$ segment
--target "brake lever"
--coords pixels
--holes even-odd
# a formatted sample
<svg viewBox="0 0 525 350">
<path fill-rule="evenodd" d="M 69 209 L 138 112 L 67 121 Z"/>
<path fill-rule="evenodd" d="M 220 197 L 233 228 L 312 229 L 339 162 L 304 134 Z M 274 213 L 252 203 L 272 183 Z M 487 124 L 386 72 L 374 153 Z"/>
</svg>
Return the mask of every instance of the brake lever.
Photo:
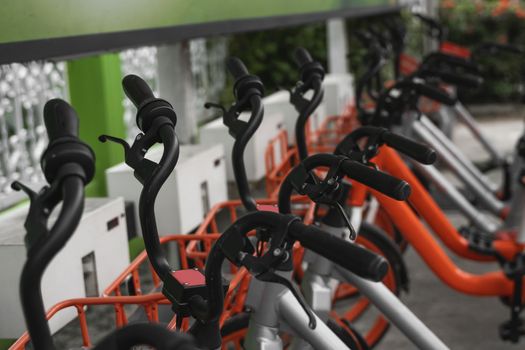
<svg viewBox="0 0 525 350">
<path fill-rule="evenodd" d="M 320 181 L 313 172 L 309 172 L 302 166 L 297 166 L 293 172 L 292 185 L 299 194 L 306 195 L 312 200 L 317 203 L 326 204 L 336 209 L 343 219 L 350 233 L 349 237 L 353 242 L 357 237 L 357 233 L 352 225 L 350 220 L 343 207 L 333 196 L 340 185 L 340 181 L 343 177 L 339 174 L 341 161 L 335 166 L 331 167 L 324 180 Z M 307 183 L 309 179 L 312 183 Z"/>
<path fill-rule="evenodd" d="M 223 115 L 227 113 L 227 112 L 226 108 L 222 105 L 218 103 L 210 102 L 206 102 L 204 105 L 205 108 L 208 109 L 214 108 L 217 109 L 221 110 Z"/>
<path fill-rule="evenodd" d="M 25 245 L 27 249 L 28 254 L 31 254 L 32 248 L 45 237 L 49 235 L 48 220 L 50 215 L 53 210 L 60 201 L 60 189 L 58 185 L 58 181 L 53 182 L 50 186 L 45 186 L 37 193 L 25 185 L 18 181 L 14 181 L 11 185 L 11 188 L 16 191 L 24 191 L 30 200 L 29 211 L 24 224 L 27 233 L 24 238 Z"/>
<path fill-rule="evenodd" d="M 297 112 L 301 112 L 303 110 L 308 106 L 311 101 L 305 98 L 304 95 L 305 93 L 309 88 L 306 84 L 301 81 L 299 81 L 293 89 L 287 89 L 288 92 L 289 90 L 290 96 L 290 103 L 293 105 Z"/>
<path fill-rule="evenodd" d="M 357 233 L 354 228 L 347 214 L 341 204 L 337 201 L 336 201 L 334 205 L 333 205 L 344 220 L 345 224 L 349 230 L 350 234 L 349 233 L 349 238 L 353 243 L 357 238 Z"/>
<path fill-rule="evenodd" d="M 312 330 L 316 328 L 316 320 L 315 316 L 300 293 L 295 285 L 289 280 L 281 276 L 270 270 L 262 273 L 254 277 L 264 282 L 267 282 L 280 284 L 290 290 L 301 306 L 307 315 L 309 319 L 309 326 Z"/>
<path fill-rule="evenodd" d="M 205 103 L 204 107 L 208 109 L 211 108 L 215 108 L 221 110 L 222 114 L 221 116 L 223 123 L 228 129 L 229 134 L 234 138 L 237 139 L 238 135 L 243 134 L 247 127 L 248 127 L 248 123 L 242 120 L 239 120 L 238 117 L 249 101 L 249 95 L 240 100 L 235 103 L 227 110 L 223 105 L 216 103 L 209 102 Z"/>
</svg>

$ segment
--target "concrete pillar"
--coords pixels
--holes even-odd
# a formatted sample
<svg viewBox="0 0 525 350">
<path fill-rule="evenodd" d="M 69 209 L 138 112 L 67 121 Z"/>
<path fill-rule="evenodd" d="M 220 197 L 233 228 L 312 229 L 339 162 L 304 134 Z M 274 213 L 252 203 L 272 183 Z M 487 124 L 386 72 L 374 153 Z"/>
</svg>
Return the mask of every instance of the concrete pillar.
<svg viewBox="0 0 525 350">
<path fill-rule="evenodd" d="M 195 88 L 192 75 L 191 64 L 191 58 L 189 46 L 189 41 L 184 41 L 171 45 L 158 47 L 157 53 L 159 86 L 159 96 L 167 100 L 173 105 L 178 117 L 176 132 L 181 143 L 185 144 L 194 142 L 197 132 L 197 117 Z"/>
<path fill-rule="evenodd" d="M 423 8 L 424 14 L 433 18 L 439 19 L 439 14 L 438 10 L 439 6 L 439 1 L 437 0 L 425 0 L 423 6 L 424 4 Z M 439 49 L 439 44 L 437 40 L 427 39 L 424 44 L 425 52 L 430 53 L 428 52 L 433 52 Z"/>
<path fill-rule="evenodd" d="M 344 74 L 348 72 L 347 65 L 347 53 L 348 55 L 346 28 L 344 19 L 332 19 L 327 21 L 327 37 L 328 59 L 328 69 L 329 73 Z"/>
<path fill-rule="evenodd" d="M 111 142 L 101 143 L 97 138 L 102 134 L 107 134 L 118 137 L 125 138 L 125 126 L 122 118 L 123 112 L 123 93 L 121 85 L 122 76 L 119 56 L 115 54 L 103 54 L 105 55 L 94 56 L 68 61 L 68 81 L 70 100 L 72 105 L 77 111 L 80 121 L 80 138 L 92 147 L 96 155 L 96 176 L 86 190 L 87 195 L 98 197 L 107 195 L 106 186 L 105 170 L 123 160 L 124 156 L 121 146 Z"/>
</svg>

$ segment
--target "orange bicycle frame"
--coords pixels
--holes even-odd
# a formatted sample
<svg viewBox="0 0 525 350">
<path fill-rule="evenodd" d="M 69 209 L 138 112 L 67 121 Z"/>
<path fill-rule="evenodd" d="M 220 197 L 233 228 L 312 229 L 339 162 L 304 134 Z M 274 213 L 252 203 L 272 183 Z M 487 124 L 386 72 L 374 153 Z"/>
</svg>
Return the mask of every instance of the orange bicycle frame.
<svg viewBox="0 0 525 350">
<path fill-rule="evenodd" d="M 408 182 L 413 189 L 409 199 L 410 204 L 396 201 L 355 181 L 353 188 L 350 201 L 352 205 L 363 205 L 368 193 L 372 194 L 377 200 L 404 237 L 413 247 L 431 269 L 441 280 L 452 288 L 466 294 L 481 296 L 512 296 L 514 284 L 502 271 L 495 271 L 479 275 L 468 273 L 457 266 L 446 254 L 433 236 L 421 221 L 418 214 L 423 218 L 432 231 L 442 240 L 445 245 L 460 256 L 479 261 L 495 261 L 494 257 L 477 253 L 470 249 L 468 242 L 456 229 L 397 153 L 393 150 L 383 145 L 378 155 L 373 160 L 381 169 L 395 176 Z M 494 241 L 494 249 L 507 260 L 511 260 L 517 254 L 523 250 L 523 246 L 512 241 Z"/>
</svg>

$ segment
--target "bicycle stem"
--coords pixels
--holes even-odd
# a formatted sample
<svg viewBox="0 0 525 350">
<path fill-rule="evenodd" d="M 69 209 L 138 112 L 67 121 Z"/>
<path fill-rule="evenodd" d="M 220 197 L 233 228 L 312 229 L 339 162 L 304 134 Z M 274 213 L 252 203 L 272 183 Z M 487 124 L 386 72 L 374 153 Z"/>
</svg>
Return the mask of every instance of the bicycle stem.
<svg viewBox="0 0 525 350">
<path fill-rule="evenodd" d="M 324 90 L 322 88 L 322 83 L 321 79 L 317 78 L 312 80 L 312 87 L 314 91 L 314 95 L 305 108 L 301 109 L 300 113 L 295 126 L 296 142 L 300 159 L 303 160 L 308 156 L 308 151 L 306 141 L 305 130 L 306 124 L 308 120 L 317 107 L 319 106 L 323 99 L 324 94 Z"/>
<path fill-rule="evenodd" d="M 57 219 L 46 237 L 40 237 L 46 241 L 37 249 L 30 249 L 22 271 L 20 283 L 20 295 L 22 307 L 28 331 L 34 348 L 38 350 L 51 350 L 55 348 L 46 316 L 41 290 L 42 277 L 48 265 L 54 257 L 65 245 L 74 232 L 82 215 L 84 200 L 84 184 L 82 178 L 75 176 L 69 176 L 61 183 L 61 193 L 63 200 L 62 206 Z"/>
<path fill-rule="evenodd" d="M 144 182 L 139 201 L 139 216 L 141 219 L 141 228 L 144 233 L 143 237 L 147 253 L 153 268 L 162 280 L 174 278 L 171 274 L 172 270 L 161 246 L 156 223 L 155 214 L 155 202 L 158 194 L 161 188 L 175 167 L 177 163 L 179 155 L 179 143 L 172 124 L 165 124 L 158 129 L 158 135 L 164 146 L 164 151 L 161 159 L 149 179 Z"/>
<path fill-rule="evenodd" d="M 245 208 L 249 211 L 253 211 L 257 210 L 256 202 L 251 192 L 248 182 L 244 160 L 244 153 L 247 145 L 251 138 L 262 122 L 264 111 L 261 96 L 259 95 L 252 95 L 249 100 L 252 112 L 246 128 L 235 140 L 232 150 L 232 162 L 234 175 L 240 198 Z"/>
</svg>

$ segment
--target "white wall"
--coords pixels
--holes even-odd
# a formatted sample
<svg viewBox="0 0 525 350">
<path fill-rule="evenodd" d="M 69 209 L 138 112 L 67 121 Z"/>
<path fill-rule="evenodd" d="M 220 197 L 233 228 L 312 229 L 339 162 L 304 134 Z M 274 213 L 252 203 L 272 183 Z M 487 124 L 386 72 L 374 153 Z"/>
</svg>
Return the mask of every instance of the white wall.
<svg viewBox="0 0 525 350">
<path fill-rule="evenodd" d="M 46 310 L 61 301 L 73 298 L 80 298 L 85 296 L 85 289 L 81 258 L 94 251 L 96 264 L 99 295 L 120 274 L 129 263 L 129 257 L 124 206 L 122 199 L 87 199 L 83 216 L 80 225 L 65 246 L 50 263 L 42 278 L 42 294 Z M 2 283 L 0 290 L 0 338 L 18 338 L 26 329 L 19 297 L 19 283 L 21 271 L 26 258 L 26 249 L 23 243 L 25 232 L 23 225 L 29 206 L 24 206 L 5 216 L 0 217 L 0 279 Z M 59 329 L 76 316 L 76 309 L 67 309 L 58 313 L 50 322 L 52 333 Z M 119 217 L 119 225 L 111 230 L 107 230 L 106 223 L 115 217 Z"/>
</svg>

